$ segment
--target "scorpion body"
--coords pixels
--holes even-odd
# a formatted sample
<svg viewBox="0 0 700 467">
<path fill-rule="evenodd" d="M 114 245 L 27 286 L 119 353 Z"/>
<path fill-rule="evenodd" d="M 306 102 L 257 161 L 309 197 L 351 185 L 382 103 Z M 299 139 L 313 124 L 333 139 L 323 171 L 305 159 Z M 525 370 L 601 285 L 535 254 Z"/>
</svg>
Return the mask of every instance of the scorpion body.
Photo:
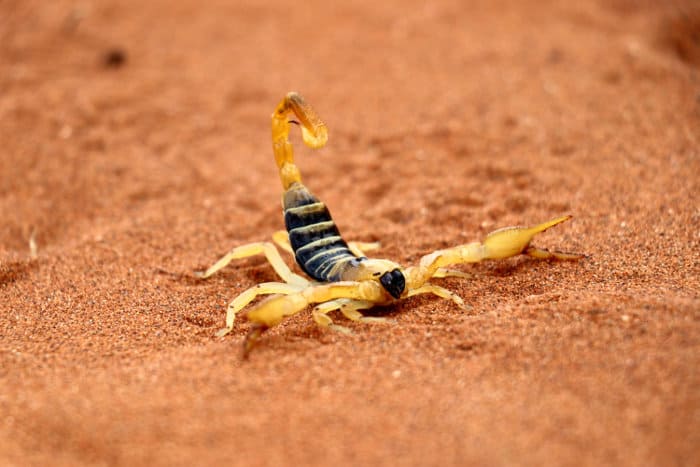
<svg viewBox="0 0 700 467">
<path fill-rule="evenodd" d="M 226 327 L 218 333 L 223 336 L 232 330 L 236 314 L 260 295 L 273 295 L 250 309 L 246 315 L 253 324 L 244 343 L 244 356 L 248 353 L 262 332 L 312 304 L 316 304 L 311 314 L 318 325 L 349 333 L 347 328 L 334 324 L 328 313 L 337 309 L 350 320 L 365 322 L 385 321 L 381 318 L 364 317 L 359 310 L 368 309 L 376 305 L 386 305 L 407 297 L 428 293 L 451 300 L 462 308 L 465 304 L 458 295 L 429 281 L 433 278 L 470 276 L 463 272 L 446 268 L 452 265 L 505 258 L 523 254 L 536 258 L 570 260 L 582 258 L 580 254 L 547 251 L 531 245 L 533 236 L 571 218 L 567 215 L 529 227 L 509 227 L 490 232 L 482 242 L 474 242 L 431 253 L 422 257 L 418 265 L 405 268 L 390 260 L 367 258 L 364 252 L 377 248 L 377 244 L 344 241 L 326 206 L 303 185 L 300 172 L 294 161 L 292 144 L 288 141 L 291 114 L 298 119 L 304 143 L 313 148 L 319 148 L 327 142 L 327 128 L 315 112 L 298 93 L 289 92 L 272 114 L 272 135 L 273 151 L 284 191 L 282 201 L 286 230 L 273 233 L 273 239 L 278 247 L 293 254 L 298 265 L 313 281 L 292 272 L 271 242 L 259 242 L 235 248 L 198 276 L 207 278 L 234 260 L 263 253 L 284 282 L 271 282 L 259 284 L 243 292 L 230 303 L 227 310 Z"/>
<path fill-rule="evenodd" d="M 358 261 L 362 259 L 354 255 L 340 235 L 339 231 L 333 220 L 327 207 L 309 192 L 307 188 L 300 183 L 295 183 L 285 193 L 283 198 L 284 218 L 290 244 L 295 256 L 296 261 L 304 272 L 315 280 L 322 282 L 332 282 L 341 280 L 343 266 L 349 262 Z"/>
</svg>

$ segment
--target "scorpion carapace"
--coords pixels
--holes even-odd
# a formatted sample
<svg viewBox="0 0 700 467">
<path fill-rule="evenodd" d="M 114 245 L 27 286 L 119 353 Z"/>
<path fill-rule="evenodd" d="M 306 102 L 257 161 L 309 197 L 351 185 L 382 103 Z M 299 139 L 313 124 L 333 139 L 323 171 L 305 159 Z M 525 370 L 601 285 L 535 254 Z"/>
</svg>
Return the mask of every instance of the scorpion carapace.
<svg viewBox="0 0 700 467">
<path fill-rule="evenodd" d="M 347 242 L 343 240 L 326 206 L 303 185 L 300 172 L 294 161 L 292 145 L 289 141 L 290 114 L 301 127 L 303 142 L 313 148 L 322 147 L 327 142 L 328 134 L 325 124 L 298 93 L 289 92 L 272 114 L 272 134 L 273 150 L 284 192 L 282 200 L 286 230 L 273 233 L 273 239 L 280 248 L 293 254 L 299 266 L 313 281 L 292 272 L 282 259 L 275 245 L 269 242 L 260 242 L 236 247 L 199 276 L 207 278 L 234 259 L 264 254 L 276 272 L 285 281 L 259 284 L 243 292 L 227 306 L 226 327 L 217 334 L 223 336 L 232 330 L 236 314 L 260 295 L 273 295 L 250 308 L 246 316 L 253 324 L 244 342 L 244 356 L 248 353 L 262 332 L 314 303 L 312 315 L 318 325 L 349 333 L 347 328 L 334 324 L 328 313 L 337 309 L 349 320 L 367 322 L 385 321 L 381 318 L 365 317 L 359 312 L 377 305 L 388 305 L 400 299 L 426 293 L 449 299 L 461 307 L 465 305 L 458 295 L 429 281 L 434 278 L 450 277 L 469 277 L 465 272 L 446 268 L 458 264 L 473 263 L 488 259 L 501 259 L 523 254 L 540 259 L 573 260 L 583 258 L 581 254 L 550 251 L 532 246 L 531 241 L 535 235 L 569 219 L 568 215 L 529 227 L 508 227 L 491 232 L 484 240 L 434 252 L 422 257 L 417 266 L 405 268 L 389 259 L 368 259 L 363 252 L 378 248 L 374 243 Z"/>
</svg>

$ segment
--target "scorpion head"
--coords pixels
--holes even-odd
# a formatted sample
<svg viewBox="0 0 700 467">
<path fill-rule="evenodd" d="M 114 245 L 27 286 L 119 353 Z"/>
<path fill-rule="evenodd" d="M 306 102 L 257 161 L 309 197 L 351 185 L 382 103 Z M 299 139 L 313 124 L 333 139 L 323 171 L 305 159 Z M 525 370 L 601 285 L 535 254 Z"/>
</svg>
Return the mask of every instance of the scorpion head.
<svg viewBox="0 0 700 467">
<path fill-rule="evenodd" d="M 396 299 L 399 299 L 405 288 L 406 282 L 403 273 L 397 268 L 391 271 L 385 272 L 380 278 L 380 283 L 389 294 Z"/>
<path fill-rule="evenodd" d="M 389 260 L 383 259 L 377 259 L 359 258 L 353 267 L 347 269 L 342 279 L 350 281 L 373 281 L 378 282 L 385 291 L 394 299 L 399 299 L 404 294 L 406 287 L 406 279 L 402 267 L 398 264 Z"/>
</svg>

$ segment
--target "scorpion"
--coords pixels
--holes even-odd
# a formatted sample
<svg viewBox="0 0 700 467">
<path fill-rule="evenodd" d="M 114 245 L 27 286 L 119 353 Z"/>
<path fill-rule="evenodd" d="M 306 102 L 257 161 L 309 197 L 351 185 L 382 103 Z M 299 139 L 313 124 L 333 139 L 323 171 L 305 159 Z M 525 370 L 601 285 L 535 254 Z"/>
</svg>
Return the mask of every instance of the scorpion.
<svg viewBox="0 0 700 467">
<path fill-rule="evenodd" d="M 196 273 L 199 278 L 207 278 L 228 265 L 232 260 L 263 254 L 283 282 L 264 282 L 247 289 L 230 302 L 227 308 L 226 326 L 216 334 L 222 337 L 232 331 L 236 315 L 260 295 L 271 295 L 247 310 L 247 318 L 252 324 L 243 344 L 243 357 L 247 356 L 264 331 L 279 324 L 283 319 L 315 305 L 311 313 L 314 321 L 322 327 L 348 333 L 349 329 L 334 323 L 328 313 L 338 310 L 349 320 L 363 322 L 383 322 L 386 318 L 365 316 L 359 311 L 395 303 L 399 300 L 421 294 L 431 294 L 451 300 L 461 308 L 465 307 L 462 297 L 449 290 L 429 281 L 434 278 L 455 277 L 466 278 L 470 276 L 464 272 L 447 268 L 455 265 L 493 259 L 502 259 L 522 254 L 539 259 L 578 260 L 585 255 L 543 249 L 530 245 L 534 236 L 571 218 L 568 214 L 530 227 L 505 227 L 487 234 L 482 242 L 474 242 L 435 251 L 422 257 L 417 266 L 405 267 L 391 260 L 368 258 L 364 252 L 379 248 L 378 243 L 346 242 L 342 237 L 325 204 L 310 192 L 302 182 L 300 171 L 294 161 L 292 145 L 288 138 L 291 123 L 300 125 L 303 142 L 311 148 L 320 148 L 326 144 L 328 137 L 327 127 L 301 95 L 290 91 L 272 113 L 272 146 L 283 189 L 282 204 L 286 229 L 273 233 L 271 242 L 257 242 L 234 248 L 205 271 Z M 276 246 L 294 255 L 297 263 L 310 280 L 292 271 L 282 258 Z M 297 119 L 291 121 L 290 113 Z"/>
</svg>

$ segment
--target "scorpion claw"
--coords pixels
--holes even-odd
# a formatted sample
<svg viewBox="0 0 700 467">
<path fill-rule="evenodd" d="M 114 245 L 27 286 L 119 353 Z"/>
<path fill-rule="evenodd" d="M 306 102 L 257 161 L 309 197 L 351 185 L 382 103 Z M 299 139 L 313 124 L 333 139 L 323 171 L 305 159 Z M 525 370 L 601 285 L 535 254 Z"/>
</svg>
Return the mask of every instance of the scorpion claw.
<svg viewBox="0 0 700 467">
<path fill-rule="evenodd" d="M 269 328 L 262 324 L 254 323 L 251 327 L 243 343 L 242 358 L 247 359 L 251 350 L 252 350 L 261 334 Z"/>
</svg>

